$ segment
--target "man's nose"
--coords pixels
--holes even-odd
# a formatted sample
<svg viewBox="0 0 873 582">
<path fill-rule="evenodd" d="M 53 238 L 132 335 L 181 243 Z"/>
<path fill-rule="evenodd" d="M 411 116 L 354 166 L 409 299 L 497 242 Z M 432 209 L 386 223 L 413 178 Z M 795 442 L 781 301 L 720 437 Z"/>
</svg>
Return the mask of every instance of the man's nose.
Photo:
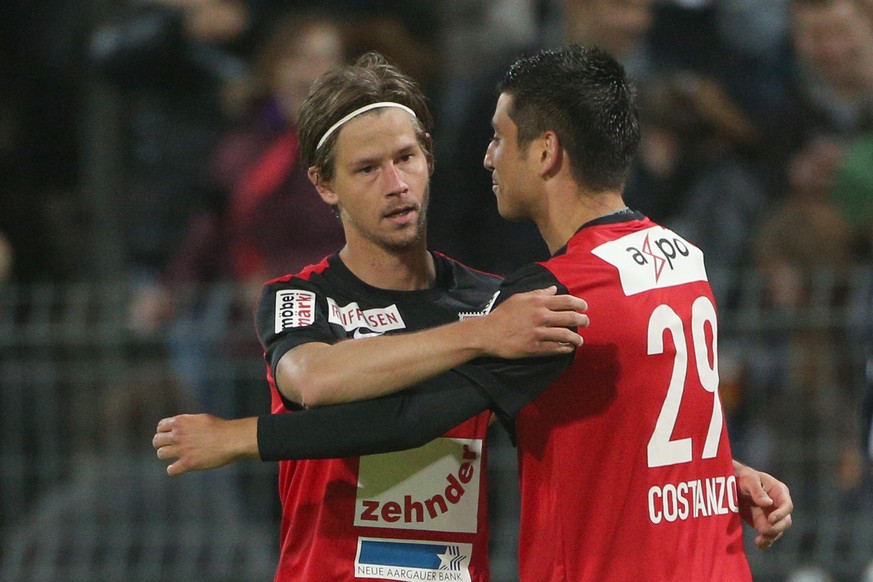
<svg viewBox="0 0 873 582">
<path fill-rule="evenodd" d="M 487 170 L 492 171 L 494 169 L 492 157 L 492 147 L 490 143 L 486 150 L 485 155 L 483 161 L 483 165 Z"/>
<path fill-rule="evenodd" d="M 399 194 L 408 191 L 408 186 L 395 163 L 389 163 L 386 168 L 384 175 L 386 192 L 393 194 Z"/>
</svg>

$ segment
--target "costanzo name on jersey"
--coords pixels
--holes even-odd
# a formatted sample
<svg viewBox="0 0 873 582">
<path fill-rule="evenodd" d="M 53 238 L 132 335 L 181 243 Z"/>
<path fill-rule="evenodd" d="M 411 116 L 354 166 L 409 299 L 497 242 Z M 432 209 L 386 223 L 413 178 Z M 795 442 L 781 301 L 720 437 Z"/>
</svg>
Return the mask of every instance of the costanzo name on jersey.
<svg viewBox="0 0 873 582">
<path fill-rule="evenodd" d="M 651 522 L 655 524 L 674 522 L 678 520 L 686 520 L 739 512 L 736 488 L 736 476 L 730 475 L 653 486 L 648 490 L 648 512 Z"/>
</svg>

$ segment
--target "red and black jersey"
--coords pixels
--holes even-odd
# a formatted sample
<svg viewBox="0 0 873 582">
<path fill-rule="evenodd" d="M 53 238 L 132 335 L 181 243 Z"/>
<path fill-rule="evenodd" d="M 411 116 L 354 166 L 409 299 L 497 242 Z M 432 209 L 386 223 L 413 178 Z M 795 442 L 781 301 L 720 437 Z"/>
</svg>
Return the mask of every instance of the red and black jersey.
<svg viewBox="0 0 873 582">
<path fill-rule="evenodd" d="M 485 411 L 459 423 L 441 436 L 411 450 L 372 455 L 314 460 L 281 461 L 279 471 L 279 492 L 283 508 L 277 581 L 348 580 L 461 580 L 471 582 L 488 582 L 488 536 L 485 438 L 491 414 Z M 441 255 L 435 254 L 436 280 L 431 288 L 414 291 L 393 291 L 374 288 L 356 278 L 335 254 L 293 276 L 286 276 L 266 284 L 255 315 L 268 366 L 274 415 L 301 409 L 284 399 L 275 387 L 273 370 L 284 353 L 306 342 L 327 343 L 423 329 L 452 322 L 489 301 L 498 288 L 498 278 L 471 270 Z"/>
<path fill-rule="evenodd" d="M 292 423 L 262 417 L 259 422 L 259 446 L 265 459 L 330 454 L 331 450 L 380 451 L 411 446 L 410 433 L 433 435 L 445 426 L 490 407 L 515 434 L 519 456 L 522 504 L 519 564 L 522 582 L 719 580 L 732 582 L 752 579 L 744 551 L 732 457 L 718 391 L 717 314 L 701 251 L 674 233 L 629 210 L 588 222 L 548 261 L 524 267 L 503 282 L 495 305 L 514 293 L 556 285 L 560 291 L 586 299 L 592 324 L 581 331 L 585 341 L 574 356 L 511 360 L 480 360 L 457 368 L 389 398 L 309 411 Z M 355 424 L 355 432 L 335 432 L 352 418 L 380 418 Z"/>
<path fill-rule="evenodd" d="M 645 219 L 611 220 L 583 228 L 551 260 L 525 269 L 506 284 L 510 292 L 519 282 L 526 288 L 562 283 L 571 294 L 584 298 L 589 305 L 590 326 L 582 331 L 585 340 L 568 371 L 515 416 L 522 503 L 519 551 L 521 581 L 664 581 L 687 580 L 728 581 L 752 580 L 744 551 L 731 451 L 718 392 L 717 315 L 701 252 L 676 234 Z M 499 404 L 500 392 L 492 395 Z"/>
</svg>

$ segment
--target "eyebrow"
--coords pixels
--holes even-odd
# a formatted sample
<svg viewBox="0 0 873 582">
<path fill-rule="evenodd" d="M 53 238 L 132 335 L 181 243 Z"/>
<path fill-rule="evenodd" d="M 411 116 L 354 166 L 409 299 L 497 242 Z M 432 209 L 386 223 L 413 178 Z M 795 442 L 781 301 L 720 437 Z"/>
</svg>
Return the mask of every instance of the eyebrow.
<svg viewBox="0 0 873 582">
<path fill-rule="evenodd" d="M 380 160 L 380 157 L 375 156 L 373 157 L 368 157 L 354 158 L 348 162 L 348 167 L 360 167 L 377 164 Z M 391 157 L 412 153 L 416 148 L 420 147 L 416 140 L 412 143 L 401 147 L 391 152 Z"/>
</svg>

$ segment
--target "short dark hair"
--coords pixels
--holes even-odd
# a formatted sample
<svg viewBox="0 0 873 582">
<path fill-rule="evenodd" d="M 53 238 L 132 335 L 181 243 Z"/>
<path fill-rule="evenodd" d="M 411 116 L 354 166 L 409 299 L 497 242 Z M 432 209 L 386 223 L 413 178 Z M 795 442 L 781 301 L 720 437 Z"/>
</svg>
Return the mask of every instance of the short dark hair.
<svg viewBox="0 0 873 582">
<path fill-rule="evenodd" d="M 358 58 L 354 64 L 329 71 L 314 83 L 299 112 L 300 156 L 305 167 L 317 166 L 322 178 L 331 180 L 334 170 L 334 150 L 338 131 L 329 137 L 321 148 L 317 148 L 318 141 L 330 127 L 344 116 L 361 107 L 374 103 L 389 101 L 405 105 L 415 112 L 417 119 L 417 140 L 428 156 L 432 155 L 427 135 L 431 130 L 433 122 L 426 98 L 417 82 L 400 71 L 383 56 L 374 52 L 368 52 Z"/>
<path fill-rule="evenodd" d="M 541 51 L 533 55 L 521 57 L 512 64 L 499 86 L 500 91 L 514 97 L 509 115 L 518 128 L 518 145 L 523 148 L 545 131 L 554 131 L 569 155 L 572 174 L 579 183 L 595 191 L 622 189 L 640 140 L 639 118 L 635 89 L 621 65 L 606 52 L 574 44 L 558 49 Z"/>
</svg>

